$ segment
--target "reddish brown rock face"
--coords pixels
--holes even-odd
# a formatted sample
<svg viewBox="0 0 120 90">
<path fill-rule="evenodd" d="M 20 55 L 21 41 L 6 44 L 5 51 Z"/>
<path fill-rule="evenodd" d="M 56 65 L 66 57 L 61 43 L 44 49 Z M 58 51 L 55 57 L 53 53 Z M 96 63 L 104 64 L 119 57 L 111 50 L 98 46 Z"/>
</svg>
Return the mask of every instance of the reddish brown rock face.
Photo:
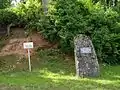
<svg viewBox="0 0 120 90">
<path fill-rule="evenodd" d="M 32 49 L 30 49 L 30 51 L 31 55 L 35 55 L 36 51 L 38 48 L 42 49 L 51 48 L 55 48 L 55 45 L 50 43 L 45 39 L 44 38 L 40 33 L 36 33 L 36 32 L 33 33 L 27 37 L 25 35 L 24 29 L 22 28 L 13 28 L 11 31 L 11 33 L 9 37 L 6 41 L 6 43 L 4 47 L 0 50 L 0 56 L 12 55 L 13 54 L 27 57 L 27 49 L 26 51 L 23 47 L 23 43 L 28 42 L 33 42 L 34 46 L 33 44 L 34 48 Z M 57 48 L 57 45 L 56 46 Z"/>
<path fill-rule="evenodd" d="M 95 77 L 99 75 L 99 66 L 97 57 L 95 51 L 94 47 L 92 43 L 92 42 L 89 37 L 82 35 L 80 35 L 74 38 L 74 42 L 75 48 L 74 47 L 75 56 L 76 68 L 76 72 L 77 76 L 88 77 Z"/>
</svg>

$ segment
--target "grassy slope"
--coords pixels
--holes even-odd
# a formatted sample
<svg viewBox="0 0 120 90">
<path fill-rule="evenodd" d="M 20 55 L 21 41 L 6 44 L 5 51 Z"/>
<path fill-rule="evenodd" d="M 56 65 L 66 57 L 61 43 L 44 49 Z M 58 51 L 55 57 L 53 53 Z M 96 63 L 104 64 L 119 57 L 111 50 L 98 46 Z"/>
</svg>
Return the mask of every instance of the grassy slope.
<svg viewBox="0 0 120 90">
<path fill-rule="evenodd" d="M 33 71 L 31 73 L 27 71 L 14 71 L 2 72 L 0 74 L 0 84 L 1 82 L 0 88 L 4 90 L 119 90 L 120 88 L 120 74 L 119 70 L 120 66 L 109 66 L 101 65 L 101 75 L 97 78 L 77 78 L 75 77 L 75 73 L 74 60 L 70 60 L 69 58 L 64 58 L 63 55 L 56 51 L 51 51 L 45 50 L 47 51 L 40 51 L 39 56 L 39 58 L 37 58 L 33 57 L 32 60 Z M 6 59 L 10 59 L 10 55 L 9 58 L 5 57 L 3 58 Z M 13 60 L 14 59 L 16 58 L 12 56 Z"/>
</svg>

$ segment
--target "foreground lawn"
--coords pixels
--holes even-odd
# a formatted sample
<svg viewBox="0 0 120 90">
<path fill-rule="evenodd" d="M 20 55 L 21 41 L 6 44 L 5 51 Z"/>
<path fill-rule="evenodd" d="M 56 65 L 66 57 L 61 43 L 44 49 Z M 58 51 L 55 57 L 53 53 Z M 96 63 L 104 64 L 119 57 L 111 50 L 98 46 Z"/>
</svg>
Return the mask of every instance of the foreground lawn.
<svg viewBox="0 0 120 90">
<path fill-rule="evenodd" d="M 100 72 L 101 70 L 101 73 L 99 77 L 93 78 L 79 78 L 75 77 L 75 71 L 74 60 L 71 60 L 71 58 L 67 57 L 66 58 L 62 55 L 57 52 L 53 51 L 54 52 L 44 51 L 40 51 L 39 54 L 39 58 L 33 58 L 32 65 L 33 67 L 32 72 L 28 72 L 27 70 L 23 71 L 24 70 L 14 70 L 3 72 L 3 70 L 0 74 L 0 90 L 119 90 L 120 88 L 120 70 L 119 72 L 120 66 L 116 66 L 100 65 L 101 67 Z M 14 56 L 9 56 L 9 58 L 10 60 L 10 57 L 15 58 Z M 6 59 L 8 60 L 7 56 Z M 5 60 L 5 57 L 4 58 Z M 27 64 L 26 65 L 27 67 Z"/>
</svg>

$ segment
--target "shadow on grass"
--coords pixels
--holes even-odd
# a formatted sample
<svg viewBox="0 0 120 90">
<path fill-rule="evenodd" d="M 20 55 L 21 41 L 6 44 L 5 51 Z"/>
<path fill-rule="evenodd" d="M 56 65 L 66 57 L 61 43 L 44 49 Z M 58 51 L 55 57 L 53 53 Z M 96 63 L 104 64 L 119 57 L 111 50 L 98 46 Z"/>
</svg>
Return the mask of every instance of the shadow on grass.
<svg viewBox="0 0 120 90">
<path fill-rule="evenodd" d="M 73 74 L 75 75 L 75 65 L 74 60 L 69 57 L 66 57 L 63 53 L 62 55 L 60 51 L 50 50 L 52 49 L 48 50 L 41 50 L 38 54 L 38 58 L 40 58 L 36 61 L 37 60 L 32 60 L 36 62 L 31 62 L 33 63 L 33 67 L 37 66 L 36 65 L 41 69 L 46 69 L 51 72 L 60 74 L 64 75 L 68 75 Z"/>
<path fill-rule="evenodd" d="M 70 75 L 71 74 L 71 72 L 67 73 L 68 75 L 59 73 L 61 72 L 58 71 L 62 69 L 60 68 L 59 68 L 54 71 L 53 68 L 42 67 L 38 70 L 34 70 L 31 72 L 21 71 L 23 72 L 15 72 L 1 73 L 0 76 L 0 83 L 6 83 L 4 84 L 2 84 L 0 87 L 1 88 L 0 90 L 119 90 L 120 88 L 120 82 L 119 78 L 120 74 L 119 74 L 118 70 L 120 66 L 101 66 L 101 73 L 100 77 L 96 78 L 77 78 L 74 76 Z M 67 72 L 68 69 L 65 69 L 63 70 Z M 5 88 L 6 89 L 1 89 L 3 88 Z M 55 65 L 51 66 L 54 67 L 54 66 Z M 5 84 L 7 83 L 7 85 Z"/>
<path fill-rule="evenodd" d="M 119 70 L 120 66 L 108 66 L 100 65 L 101 69 L 100 70 L 100 76 L 96 78 L 80 78 L 76 79 L 75 74 L 75 64 L 73 59 L 66 57 L 58 52 L 45 51 L 41 51 L 37 57 L 36 56 L 31 58 L 32 68 L 32 73 L 28 72 L 28 67 L 24 72 L 22 69 L 18 70 L 11 70 L 10 68 L 11 71 L 0 73 L 0 83 L 5 83 L 3 84 L 3 88 L 5 87 L 4 84 L 6 85 L 6 83 L 9 85 L 5 86 L 11 89 L 4 89 L 7 90 L 97 90 L 119 90 L 120 88 L 120 74 Z M 11 56 L 7 57 L 1 58 L 5 60 L 6 60 L 11 64 L 16 63 L 15 59 L 16 59 L 15 57 Z M 23 65 L 28 66 L 28 62 L 27 62 Z M 17 88 L 19 89 L 14 89 Z M 2 87 L 1 85 L 0 87 Z M 2 90 L 1 88 L 0 90 Z"/>
<path fill-rule="evenodd" d="M 120 65 L 116 66 L 112 66 L 106 65 L 107 66 L 102 65 L 100 66 L 101 70 L 101 73 L 99 77 L 99 79 L 104 80 L 120 80 L 120 75 L 119 68 L 120 70 Z"/>
</svg>

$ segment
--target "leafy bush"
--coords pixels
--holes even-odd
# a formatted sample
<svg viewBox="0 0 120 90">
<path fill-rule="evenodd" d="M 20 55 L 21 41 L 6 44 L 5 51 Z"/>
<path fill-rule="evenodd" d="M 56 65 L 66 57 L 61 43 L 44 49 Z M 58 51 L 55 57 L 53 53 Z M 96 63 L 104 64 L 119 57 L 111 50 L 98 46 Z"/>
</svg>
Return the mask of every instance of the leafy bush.
<svg viewBox="0 0 120 90">
<path fill-rule="evenodd" d="M 91 37 L 97 53 L 97 55 L 100 61 L 105 62 L 109 64 L 113 64 L 120 63 L 120 47 L 120 41 L 120 30 L 119 13 L 116 13 L 120 10 L 115 10 L 111 8 L 106 9 L 99 3 L 92 4 L 92 0 L 50 0 L 50 2 L 48 8 L 48 12 L 46 16 L 44 15 L 41 4 L 40 0 L 27 0 L 26 3 L 22 3 L 20 4 L 16 7 L 12 9 L 10 9 L 0 10 L 0 23 L 8 24 L 13 23 L 26 26 L 26 27 L 29 31 L 32 30 L 36 30 L 41 33 L 48 39 L 52 42 L 56 42 L 59 44 L 59 48 L 63 51 L 67 53 L 69 52 L 69 53 L 73 52 L 74 46 L 73 42 L 73 38 L 78 34 L 85 34 Z"/>
<path fill-rule="evenodd" d="M 118 50 L 120 49 L 116 48 L 112 45 L 110 44 L 115 41 L 109 41 L 113 39 L 114 38 L 110 36 L 113 34 L 114 36 L 115 34 L 117 30 L 118 27 L 119 29 L 119 26 L 117 22 L 118 18 L 119 15 L 116 13 L 118 12 L 116 12 L 111 9 L 104 10 L 104 9 L 97 8 L 94 12 L 91 13 L 91 16 L 89 22 L 89 26 L 91 26 L 91 24 L 95 26 L 92 27 L 94 27 L 92 32 L 91 35 L 92 40 L 96 49 L 97 54 L 99 59 L 100 60 L 107 63 L 112 64 L 120 63 L 119 62 L 119 58 L 114 56 L 116 56 L 116 53 L 115 53 L 110 50 L 111 48 L 114 49 Z M 107 45 L 109 45 L 109 49 L 108 47 Z M 115 42 L 114 45 L 116 46 Z M 119 36 L 116 34 L 117 36 L 115 37 Z M 109 50 L 109 55 L 108 53 Z M 107 47 L 107 51 L 106 49 Z"/>
<path fill-rule="evenodd" d="M 89 15 L 88 9 L 84 6 L 84 4 L 75 0 L 56 0 L 56 2 L 52 1 L 52 4 L 50 6 L 47 17 L 48 20 L 45 20 L 47 24 L 43 25 L 42 32 L 46 37 L 47 34 L 47 38 L 51 41 L 59 41 L 59 47 L 66 52 L 71 52 L 73 49 L 73 38 L 76 34 L 81 33 L 85 33 L 87 24 L 87 15 Z"/>
<path fill-rule="evenodd" d="M 7 24 L 15 23 L 17 20 L 17 16 L 14 12 L 13 13 L 11 9 L 0 9 L 0 24 L 9 25 Z"/>
<path fill-rule="evenodd" d="M 111 64 L 120 64 L 120 34 L 111 34 L 107 43 L 103 46 L 103 51 L 104 49 L 103 53 L 104 51 L 104 57 L 103 58 L 104 62 Z"/>
<path fill-rule="evenodd" d="M 17 7 L 13 7 L 8 9 L 9 8 L 5 9 L 0 9 L 0 24 L 4 24 L 7 25 L 12 23 L 16 25 L 18 25 L 24 27 L 29 30 L 36 30 L 37 28 L 37 24 L 41 19 L 43 15 L 43 13 L 41 5 L 41 1 L 39 0 L 28 0 L 24 3 L 25 2 L 21 2 L 20 5 L 19 3 Z"/>
<path fill-rule="evenodd" d="M 0 9 L 2 9 L 7 8 L 11 6 L 11 1 L 13 0 L 0 0 Z"/>
<path fill-rule="evenodd" d="M 19 19 L 19 24 L 22 25 L 22 24 L 28 28 L 30 29 L 34 29 L 35 31 L 36 28 L 35 23 L 39 21 L 41 18 L 41 16 L 43 12 L 42 11 L 41 4 L 40 0 L 27 0 L 26 3 L 21 3 L 15 8 L 13 8 L 13 13 L 14 11 L 17 15 Z"/>
<path fill-rule="evenodd" d="M 54 41 L 60 42 L 59 43 L 59 47 L 65 52 L 73 52 L 74 45 L 73 44 L 73 38 L 78 34 L 85 34 L 91 37 L 92 40 L 96 50 L 99 60 L 112 64 L 119 63 L 119 57 L 116 56 L 120 55 L 119 51 L 118 44 L 114 38 L 113 36 L 115 35 L 116 39 L 118 40 L 119 35 L 118 34 L 114 34 L 116 33 L 116 29 L 119 29 L 118 18 L 119 16 L 117 12 L 112 10 L 111 8 L 105 10 L 103 6 L 98 3 L 97 4 L 93 4 L 91 1 L 91 0 L 68 0 L 53 0 L 50 3 L 47 16 L 43 19 L 45 20 L 39 22 L 38 27 L 39 28 L 41 28 L 41 31 L 46 38 L 53 42 Z M 111 51 L 111 47 L 112 49 L 116 49 L 116 51 Z M 108 43 L 110 44 L 108 50 Z M 108 61 L 108 58 L 112 58 L 110 59 Z M 118 51 L 117 53 L 115 52 Z M 106 49 L 107 47 L 107 51 Z M 109 50 L 109 54 L 108 52 Z"/>
</svg>

